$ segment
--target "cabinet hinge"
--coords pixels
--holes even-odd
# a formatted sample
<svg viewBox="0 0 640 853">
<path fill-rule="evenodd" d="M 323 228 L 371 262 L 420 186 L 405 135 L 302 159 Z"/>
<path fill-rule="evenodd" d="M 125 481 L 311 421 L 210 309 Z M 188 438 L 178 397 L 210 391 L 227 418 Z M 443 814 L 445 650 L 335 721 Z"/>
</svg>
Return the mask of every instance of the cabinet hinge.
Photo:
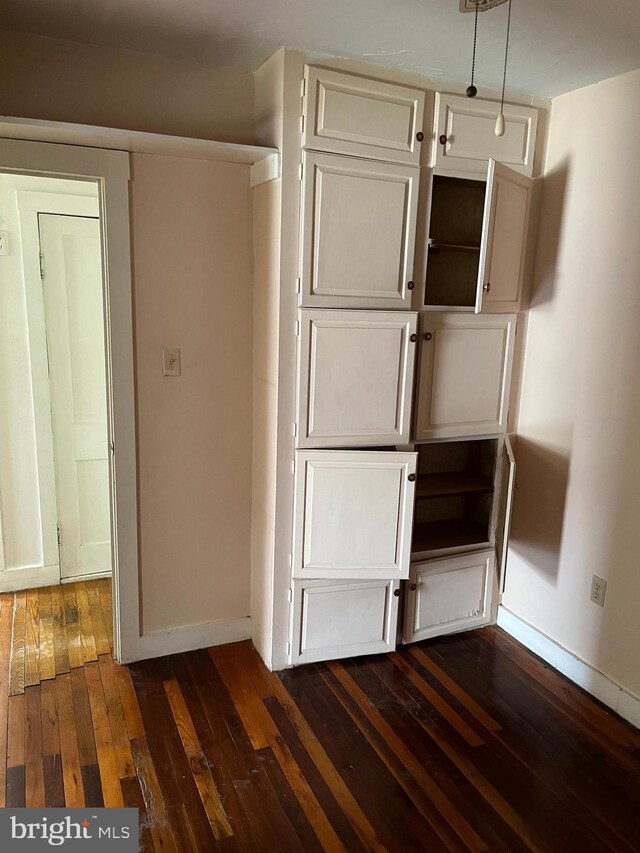
<svg viewBox="0 0 640 853">
<path fill-rule="evenodd" d="M 297 422 L 294 421 L 293 426 L 293 436 L 294 438 L 297 437 L 298 430 L 297 426 Z"/>
<path fill-rule="evenodd" d="M 297 276 L 296 281 L 296 292 L 299 296 L 301 293 L 301 278 Z"/>
<path fill-rule="evenodd" d="M 44 261 L 44 257 L 42 253 L 40 253 L 39 256 L 40 269 L 40 273 L 41 279 L 44 279 L 45 275 Z"/>
<path fill-rule="evenodd" d="M 304 134 L 305 118 L 303 113 L 300 118 L 300 132 L 302 136 Z"/>
<path fill-rule="evenodd" d="M 295 327 L 295 333 L 296 337 L 299 336 L 300 332 L 300 321 L 298 320 L 296 320 Z"/>
<path fill-rule="evenodd" d="M 289 568 L 292 568 L 293 564 L 293 555 L 291 552 L 289 555 Z"/>
<path fill-rule="evenodd" d="M 57 527 L 57 542 L 59 548 L 61 545 L 61 530 L 59 524 Z"/>
<path fill-rule="evenodd" d="M 289 641 L 287 644 L 287 656 L 290 657 L 291 655 L 291 644 Z"/>
<path fill-rule="evenodd" d="M 306 79 L 304 76 L 301 81 L 300 91 L 301 97 L 302 98 L 304 98 L 306 93 Z"/>
<path fill-rule="evenodd" d="M 291 463 L 291 471 L 292 475 L 295 475 L 296 465 L 295 458 Z"/>
<path fill-rule="evenodd" d="M 293 591 L 294 590 L 290 589 L 288 591 L 288 600 L 290 604 L 293 600 Z"/>
</svg>

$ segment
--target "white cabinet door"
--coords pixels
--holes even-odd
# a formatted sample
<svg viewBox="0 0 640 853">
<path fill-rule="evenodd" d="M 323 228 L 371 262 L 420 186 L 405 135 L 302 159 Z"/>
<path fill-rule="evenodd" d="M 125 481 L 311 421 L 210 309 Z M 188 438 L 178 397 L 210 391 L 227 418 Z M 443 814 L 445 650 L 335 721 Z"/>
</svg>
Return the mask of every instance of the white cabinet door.
<svg viewBox="0 0 640 853">
<path fill-rule="evenodd" d="M 509 436 L 504 436 L 501 452 L 498 475 L 497 494 L 497 522 L 495 535 L 496 551 L 498 566 L 499 592 L 504 592 L 506 580 L 506 572 L 509 538 L 513 502 L 515 486 L 516 462 Z"/>
<path fill-rule="evenodd" d="M 298 446 L 304 447 L 365 446 L 407 444 L 410 436 L 411 401 L 417 334 L 417 313 L 372 311 L 302 309 L 301 314 L 298 413 Z"/>
<path fill-rule="evenodd" d="M 353 155 L 415 165 L 419 164 L 421 141 L 417 136 L 422 130 L 425 95 L 422 91 L 340 72 L 307 66 L 305 70 L 303 130 L 302 146 L 309 149 Z"/>
<path fill-rule="evenodd" d="M 507 427 L 509 401 L 516 323 L 516 315 L 476 315 L 430 312 L 423 315 L 420 351 L 419 381 L 415 436 L 418 441 L 439 438 L 503 434 Z"/>
<path fill-rule="evenodd" d="M 419 168 L 326 154 L 304 153 L 303 158 L 303 197 L 301 283 L 301 305 L 309 307 L 410 309 L 418 198 Z"/>
<path fill-rule="evenodd" d="M 386 580 L 355 580 L 345 581 L 303 580 L 293 582 L 293 607 L 290 663 L 299 664 L 369 654 L 389 652 L 395 650 L 399 586 L 399 582 Z"/>
<path fill-rule="evenodd" d="M 504 105 L 505 133 L 503 137 L 495 137 L 495 124 L 500 108 L 497 102 L 438 93 L 436 97 L 435 117 L 435 138 L 432 163 L 436 168 L 450 171 L 484 173 L 490 158 L 512 167 L 521 173 L 530 177 L 533 173 L 538 115 L 537 110 L 531 107 L 509 104 Z"/>
<path fill-rule="evenodd" d="M 493 621 L 494 604 L 497 600 L 495 570 L 495 555 L 492 550 L 418 563 L 412 565 L 404 618 L 403 643 L 410 643 L 441 635 L 462 631 L 488 624 Z"/>
<path fill-rule="evenodd" d="M 491 160 L 489 165 L 475 309 L 477 313 L 517 312 L 520 308 L 525 271 L 526 253 L 533 183 L 531 179 L 519 174 L 513 170 Z"/>
<path fill-rule="evenodd" d="M 371 578 L 398 579 L 408 577 L 409 569 L 417 454 L 379 451 L 328 451 L 317 450 L 296 452 L 295 478 L 293 578 Z"/>
</svg>

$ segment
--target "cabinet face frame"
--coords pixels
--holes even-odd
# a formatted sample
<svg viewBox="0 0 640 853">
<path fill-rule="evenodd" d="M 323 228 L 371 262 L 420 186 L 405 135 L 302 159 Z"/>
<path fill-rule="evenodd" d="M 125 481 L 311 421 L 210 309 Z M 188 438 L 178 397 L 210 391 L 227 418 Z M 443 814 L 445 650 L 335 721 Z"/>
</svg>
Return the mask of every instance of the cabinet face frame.
<svg viewBox="0 0 640 853">
<path fill-rule="evenodd" d="M 496 495 L 495 506 L 496 524 L 494 536 L 497 560 L 498 589 L 500 594 L 504 593 L 506 582 L 506 574 L 510 532 L 515 489 L 516 461 L 511 441 L 509 435 L 505 435 L 500 446 L 500 459 L 496 479 Z"/>
<path fill-rule="evenodd" d="M 419 442 L 447 438 L 499 435 L 506 432 L 508 422 L 509 406 L 517 317 L 511 314 L 485 315 L 481 316 L 459 313 L 424 312 L 421 317 L 421 324 L 418 381 L 415 410 L 414 441 Z M 496 365 L 498 386 L 498 396 L 495 416 L 480 421 L 463 418 L 445 423 L 433 423 L 434 392 L 459 393 L 466 396 L 466 392 L 456 382 L 441 376 L 436 384 L 439 337 L 449 331 L 466 332 L 471 335 L 483 330 L 500 330 L 503 336 L 500 363 Z"/>
<path fill-rule="evenodd" d="M 537 135 L 538 112 L 535 108 L 522 105 L 504 104 L 506 132 L 504 137 L 498 138 L 494 136 L 493 129 L 500 110 L 499 103 L 484 99 L 469 99 L 463 96 L 436 92 L 434 127 L 434 143 L 432 151 L 432 166 L 448 172 L 453 171 L 480 174 L 485 173 L 489 159 L 496 159 L 520 173 L 530 178 L 533 174 Z M 456 137 L 456 119 L 460 117 L 471 118 L 486 125 L 489 144 L 485 150 L 459 147 Z M 521 141 L 516 150 L 508 151 L 506 146 L 511 135 Z M 478 132 L 467 136 L 478 139 L 482 136 Z M 444 145 L 439 141 L 442 135 L 448 140 Z"/>
<path fill-rule="evenodd" d="M 392 451 L 305 450 L 296 452 L 295 468 L 292 570 L 293 578 L 340 579 L 405 579 L 409 576 L 417 459 L 417 453 L 399 453 Z M 382 552 L 381 543 L 391 558 L 381 562 L 373 559 L 352 559 L 356 549 Z M 314 556 L 314 549 L 322 548 L 330 541 L 329 559 L 322 560 Z M 341 485 L 350 491 L 344 494 L 345 507 L 335 500 Z M 338 519 L 329 517 L 329 510 L 334 504 Z M 380 506 L 383 497 L 388 499 L 383 515 Z M 371 539 L 373 534 L 380 538 L 375 544 Z M 356 527 L 359 520 L 364 524 L 361 530 Z M 395 493 L 389 492 L 390 485 L 396 487 Z M 322 524 L 328 524 L 330 529 L 323 531 Z M 336 527 L 342 521 L 342 530 Z M 389 536 L 385 543 L 382 536 Z M 335 556 L 336 547 L 340 556 Z"/>
<path fill-rule="evenodd" d="M 293 581 L 289 664 L 294 665 L 371 654 L 391 652 L 395 650 L 396 642 L 399 594 L 399 582 L 391 580 L 304 580 Z M 344 603 L 348 596 L 353 596 L 355 608 L 362 603 L 367 593 L 372 606 L 366 623 L 379 628 L 379 639 L 364 638 L 360 641 L 340 642 L 341 634 L 340 625 L 336 625 L 335 640 L 313 649 L 305 650 L 309 626 L 309 608 L 315 597 L 336 595 L 338 602 Z M 349 627 L 353 628 L 353 622 L 351 618 Z M 327 625 L 330 617 L 323 620 Z M 365 608 L 362 613 L 367 616 Z M 336 612 L 330 609 L 329 613 Z"/>
<path fill-rule="evenodd" d="M 455 633 L 489 624 L 495 620 L 495 612 L 497 605 L 496 559 L 494 550 L 477 551 L 469 553 L 414 563 L 411 568 L 410 582 L 406 591 L 402 640 L 407 644 L 438 636 Z M 418 627 L 421 605 L 429 606 L 437 597 L 438 589 L 424 597 L 424 586 L 430 577 L 437 577 L 446 584 L 448 574 L 455 584 L 456 573 L 474 570 L 483 565 L 480 606 L 475 612 L 422 627 Z M 412 585 L 416 586 L 415 590 L 410 589 Z"/>
<path fill-rule="evenodd" d="M 300 306 L 305 307 L 395 309 L 411 310 L 412 291 L 408 285 L 413 276 L 420 168 L 336 155 L 304 152 L 303 157 L 300 280 Z M 342 260 L 336 259 L 332 251 L 323 248 L 323 217 L 333 218 L 330 210 L 323 211 L 323 192 L 327 177 L 395 183 L 403 187 L 402 220 L 399 246 L 394 247 L 393 257 L 388 264 L 396 271 L 386 290 L 353 287 L 351 282 L 358 279 L 358 271 L 354 267 L 353 244 L 349 248 L 349 256 Z M 321 281 L 322 251 L 329 252 L 332 264 L 341 269 L 330 287 Z M 369 258 L 373 247 L 369 245 L 358 248 Z M 361 216 L 366 219 L 369 211 L 362 211 Z M 375 248 L 378 252 L 384 243 L 380 242 Z M 339 213 L 344 219 L 345 213 L 344 206 Z"/>
<path fill-rule="evenodd" d="M 411 165 L 419 165 L 421 143 L 416 137 L 423 127 L 425 91 L 341 72 L 305 65 L 304 82 L 302 148 L 344 154 Z M 380 123 L 385 113 L 389 113 L 386 120 L 395 131 L 385 137 L 384 133 L 374 134 L 365 127 L 367 122 L 378 125 L 378 131 L 384 131 Z M 334 115 L 333 124 L 329 116 L 332 98 L 335 111 L 340 112 L 338 101 L 343 100 L 341 107 L 346 120 L 341 123 L 339 115 Z M 359 116 L 363 122 L 358 132 L 357 123 Z"/>
<path fill-rule="evenodd" d="M 302 309 L 300 315 L 298 414 L 297 426 L 298 446 L 302 448 L 397 445 L 409 443 L 412 412 L 411 408 L 416 344 L 410 337 L 417 335 L 417 313 L 348 310 Z M 350 410 L 361 408 L 361 423 L 381 410 L 383 400 L 393 400 L 393 412 L 383 413 L 388 422 L 393 422 L 393 428 L 385 431 L 375 428 L 349 432 L 337 429 L 314 429 L 317 410 L 322 410 L 322 416 L 339 418 L 346 400 Z M 349 332 L 354 332 L 353 356 L 358 358 L 362 370 L 352 387 L 336 386 L 336 375 L 348 377 L 348 369 L 344 362 L 349 359 Z M 398 370 L 389 378 L 394 387 L 381 388 L 383 376 L 375 370 L 375 357 L 384 357 L 384 361 Z M 340 332 L 345 349 L 329 349 L 321 344 L 323 332 L 328 334 Z M 376 352 L 363 352 L 357 333 L 370 333 L 369 348 L 374 347 Z M 390 331 L 397 333 L 397 349 L 386 350 L 382 347 L 387 344 L 385 332 Z M 361 372 L 369 367 L 369 361 L 374 365 L 371 374 L 363 377 Z M 376 331 L 382 334 L 377 347 L 375 340 Z"/>
</svg>

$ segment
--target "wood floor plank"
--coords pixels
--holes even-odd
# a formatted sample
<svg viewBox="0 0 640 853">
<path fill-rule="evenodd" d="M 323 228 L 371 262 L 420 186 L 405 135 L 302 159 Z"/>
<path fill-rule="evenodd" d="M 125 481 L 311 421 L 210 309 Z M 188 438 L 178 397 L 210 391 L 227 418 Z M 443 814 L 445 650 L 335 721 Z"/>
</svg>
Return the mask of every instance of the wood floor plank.
<svg viewBox="0 0 640 853">
<path fill-rule="evenodd" d="M 215 665 L 220 664 L 224 669 L 224 673 L 220 673 L 231 695 L 237 710 L 253 746 L 257 750 L 269 747 L 269 741 L 261 726 L 261 721 L 264 717 L 259 706 L 259 698 L 253 690 L 245 690 L 241 680 L 239 671 L 231 662 L 228 666 L 229 656 L 233 651 L 229 651 L 230 647 L 215 647 L 208 650 Z"/>
<path fill-rule="evenodd" d="M 8 768 L 7 773 L 6 800 L 6 808 L 24 808 L 26 804 L 25 791 L 25 769 L 23 765 Z"/>
<path fill-rule="evenodd" d="M 156 851 L 169 851 L 177 853 L 177 848 L 169 820 L 166 806 L 153 762 L 145 738 L 138 738 L 131 742 L 132 753 L 145 805 L 146 814 Z"/>
<path fill-rule="evenodd" d="M 25 697 L 24 693 L 19 693 L 9 698 L 8 703 L 8 733 L 7 756 L 7 767 L 10 768 L 24 765 L 25 761 Z"/>
<path fill-rule="evenodd" d="M 10 695 L 15 695 L 24 692 L 25 684 L 26 625 L 26 591 L 18 591 L 14 597 L 12 639 L 10 685 Z"/>
<path fill-rule="evenodd" d="M 77 601 L 83 662 L 85 663 L 97 661 L 97 653 L 94 632 L 86 586 L 83 582 L 76 585 L 76 597 Z"/>
<path fill-rule="evenodd" d="M 45 797 L 44 774 L 42 739 L 42 722 L 40 692 L 40 685 L 26 687 L 25 693 L 25 796 L 26 806 L 30 808 L 45 808 Z"/>
<path fill-rule="evenodd" d="M 75 807 L 79 808 L 85 806 L 85 800 L 76 726 L 75 705 L 73 696 L 71 675 L 66 673 L 58 676 L 55 680 L 55 693 L 60 743 L 60 752 L 62 759 L 62 770 L 65 805 L 70 808 Z"/>
<path fill-rule="evenodd" d="M 56 671 L 54 636 L 51 588 L 41 588 L 38 592 L 39 620 L 39 648 L 40 670 L 40 680 L 51 679 L 55 677 Z"/>
<path fill-rule="evenodd" d="M 100 579 L 97 581 L 100 600 L 102 607 L 106 630 L 110 645 L 111 651 L 113 651 L 113 607 L 112 600 L 111 579 Z"/>
<path fill-rule="evenodd" d="M 66 673 L 70 670 L 68 644 L 66 629 L 63 586 L 59 584 L 51 588 L 52 616 L 53 624 L 54 644 L 55 664 L 56 674 Z"/>
<path fill-rule="evenodd" d="M 196 733 L 188 709 L 176 680 L 164 681 L 164 686 L 183 745 L 190 764 L 193 775 L 216 840 L 233 836 L 233 831 L 208 766 L 207 761 Z"/>
<path fill-rule="evenodd" d="M 120 780 L 125 807 L 137 809 L 139 817 L 139 849 L 140 853 L 155 853 L 155 848 L 144 801 L 139 781 L 136 776 Z"/>
<path fill-rule="evenodd" d="M 39 590 L 27 590 L 26 613 L 25 656 L 25 687 L 40 684 L 40 657 L 39 650 L 40 636 L 39 613 Z"/>
<path fill-rule="evenodd" d="M 114 664 L 116 677 L 120 694 L 129 740 L 133 740 L 144 736 L 145 730 L 139 705 L 128 666 L 122 665 Z"/>
<path fill-rule="evenodd" d="M 97 656 L 110 654 L 111 648 L 98 588 L 96 580 L 85 584 L 96 651 Z"/>
<path fill-rule="evenodd" d="M 134 768 L 130 745 L 128 732 L 113 660 L 110 655 L 100 655 L 99 660 L 99 667 L 107 709 L 118 770 L 119 779 L 124 779 L 134 775 Z"/>
<path fill-rule="evenodd" d="M 70 669 L 82 667 L 85 659 L 83 648 L 80 621 L 80 617 L 77 598 L 77 584 L 71 583 L 63 585 L 65 621 L 68 654 Z"/>
<path fill-rule="evenodd" d="M 113 742 L 107 709 L 98 663 L 86 663 L 84 668 L 88 691 L 92 722 L 104 801 L 107 808 L 116 807 L 123 807 L 122 791 L 119 782 L 118 767 Z"/>
<path fill-rule="evenodd" d="M 4 808 L 6 804 L 6 778 L 7 766 L 6 762 L 8 730 L 8 707 L 10 691 L 10 676 L 13 612 L 13 595 L 6 593 L 0 596 L 0 808 Z"/>
<path fill-rule="evenodd" d="M 69 681 L 71 689 L 79 758 L 82 767 L 97 765 L 98 761 L 87 683 L 84 668 L 71 669 Z"/>
</svg>

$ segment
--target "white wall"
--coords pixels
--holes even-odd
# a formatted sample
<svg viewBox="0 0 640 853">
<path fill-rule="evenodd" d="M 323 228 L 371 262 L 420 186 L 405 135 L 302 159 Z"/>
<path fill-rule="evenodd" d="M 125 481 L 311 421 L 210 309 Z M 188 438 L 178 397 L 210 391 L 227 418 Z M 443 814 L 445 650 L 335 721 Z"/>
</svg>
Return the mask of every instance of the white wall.
<svg viewBox="0 0 640 853">
<path fill-rule="evenodd" d="M 637 163 L 640 138 L 640 70 L 560 97 L 553 102 L 547 152 L 535 278 L 527 336 L 517 444 L 518 479 L 504 606 L 631 693 L 640 696 L 640 619 L 637 612 L 640 601 L 640 447 L 638 428 L 640 418 L 640 170 Z M 591 577 L 594 572 L 609 582 L 604 610 L 589 601 Z"/>
<path fill-rule="evenodd" d="M 249 616 L 252 406 L 252 290 L 253 286 L 252 213 L 248 166 L 152 155 L 132 155 L 131 203 L 137 399 L 142 623 L 144 635 L 174 628 Z M 161 370 L 161 347 L 181 347 L 182 376 L 164 377 Z"/>
<path fill-rule="evenodd" d="M 8 231 L 8 255 L 0 257 L 0 520 L 6 570 L 44 567 L 42 509 L 40 493 L 40 482 L 42 475 L 37 463 L 34 384 L 48 385 L 48 378 L 30 358 L 28 321 L 17 196 L 18 191 L 36 191 L 97 197 L 96 184 L 85 182 L 0 174 L 0 230 Z M 0 553 L 0 566 L 4 562 Z"/>
</svg>

